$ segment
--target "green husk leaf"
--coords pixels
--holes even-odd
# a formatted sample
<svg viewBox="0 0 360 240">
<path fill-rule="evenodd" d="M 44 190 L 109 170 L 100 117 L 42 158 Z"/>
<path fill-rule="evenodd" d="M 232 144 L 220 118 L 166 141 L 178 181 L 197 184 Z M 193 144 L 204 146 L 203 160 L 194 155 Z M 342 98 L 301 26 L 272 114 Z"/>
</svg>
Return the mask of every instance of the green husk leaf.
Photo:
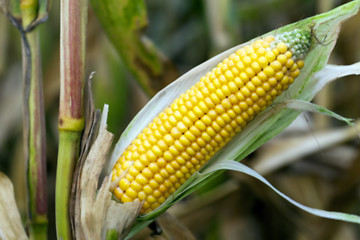
<svg viewBox="0 0 360 240">
<path fill-rule="evenodd" d="M 326 211 L 305 206 L 299 203 L 282 193 L 273 186 L 263 177 L 258 173 L 252 169 L 241 163 L 235 161 L 227 160 L 220 163 L 216 163 L 209 168 L 207 172 L 209 173 L 214 172 L 220 170 L 232 170 L 244 173 L 253 177 L 259 180 L 265 184 L 283 198 L 292 204 L 305 211 L 311 214 L 325 218 L 344 221 L 349 222 L 360 224 L 360 216 L 338 212 Z"/>
<path fill-rule="evenodd" d="M 239 161 L 287 127 L 299 114 L 303 108 L 293 109 L 286 106 L 291 101 L 295 100 L 310 101 L 325 84 L 337 78 L 352 74 L 359 74 L 359 65 L 343 66 L 325 66 L 336 42 L 342 22 L 349 18 L 358 12 L 360 4 L 359 0 L 341 6 L 329 12 L 306 19 L 280 28 L 259 37 L 281 34 L 297 29 L 311 31 L 312 35 L 311 49 L 305 59 L 305 66 L 296 80 L 289 89 L 277 98 L 274 103 L 249 123 L 247 127 L 211 159 L 201 171 L 195 174 L 157 209 L 146 215 L 138 217 L 137 221 L 128 237 L 130 237 L 176 202 L 194 191 L 224 170 L 216 171 L 210 171 L 215 164 L 227 163 L 230 159 Z M 112 154 L 110 166 L 111 168 L 124 150 L 131 142 L 149 123 L 155 117 L 182 93 L 193 85 L 204 75 L 233 52 L 249 43 L 245 43 L 228 50 L 212 58 L 188 72 L 160 92 L 141 110 L 121 136 Z M 331 75 L 324 72 L 331 70 Z M 316 107 L 319 112 L 323 110 Z"/>
</svg>

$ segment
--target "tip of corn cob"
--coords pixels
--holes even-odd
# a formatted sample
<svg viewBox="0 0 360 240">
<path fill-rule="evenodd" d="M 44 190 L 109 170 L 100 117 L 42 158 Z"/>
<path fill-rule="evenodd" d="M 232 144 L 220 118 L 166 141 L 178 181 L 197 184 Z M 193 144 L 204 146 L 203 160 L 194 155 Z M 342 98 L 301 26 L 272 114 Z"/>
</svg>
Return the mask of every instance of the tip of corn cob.
<svg viewBox="0 0 360 240">
<path fill-rule="evenodd" d="M 311 38 L 310 32 L 301 30 L 295 30 L 276 36 L 269 36 L 257 40 L 238 50 L 220 63 L 177 99 L 147 126 L 127 148 L 114 166 L 112 174 L 112 181 L 116 183 L 112 193 L 122 202 L 130 202 L 137 199 L 143 202 L 141 214 L 147 213 L 157 208 L 187 180 L 191 175 L 197 171 L 218 151 L 238 133 L 260 112 L 272 103 L 274 99 L 290 86 L 300 73 L 300 69 L 305 65 L 303 59 L 309 50 Z"/>
</svg>

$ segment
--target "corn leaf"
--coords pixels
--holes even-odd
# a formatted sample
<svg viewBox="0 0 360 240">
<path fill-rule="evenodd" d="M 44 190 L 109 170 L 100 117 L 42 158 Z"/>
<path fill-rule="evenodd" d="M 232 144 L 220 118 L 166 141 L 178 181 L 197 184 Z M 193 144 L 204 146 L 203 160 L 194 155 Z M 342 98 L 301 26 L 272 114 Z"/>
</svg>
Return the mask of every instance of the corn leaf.
<svg viewBox="0 0 360 240">
<path fill-rule="evenodd" d="M 340 27 L 343 22 L 358 12 L 360 4 L 358 0 L 339 7 L 329 12 L 319 15 L 279 28 L 260 37 L 280 34 L 297 29 L 311 31 L 312 35 L 311 49 L 305 59 L 305 66 L 302 70 L 300 75 L 289 89 L 277 98 L 273 104 L 251 121 L 248 126 L 211 159 L 199 172 L 195 174 L 157 209 L 146 215 L 139 217 L 129 236 L 130 237 L 176 202 L 197 189 L 223 171 L 229 169 L 228 162 L 232 160 L 239 161 L 287 127 L 299 114 L 303 110 L 320 111 L 324 110 L 302 102 L 309 102 L 325 84 L 337 78 L 352 74 L 359 74 L 359 64 L 348 66 L 325 66 L 336 42 Z M 196 83 L 199 79 L 229 55 L 249 43 L 245 43 L 228 50 L 212 58 L 188 72 L 160 92 L 141 110 L 121 136 L 112 154 L 110 167 L 112 167 L 121 154 L 131 142 L 149 123 L 155 117 L 181 94 Z M 332 74 L 327 73 L 330 69 Z M 300 107 L 301 103 L 305 106 Z"/>
</svg>

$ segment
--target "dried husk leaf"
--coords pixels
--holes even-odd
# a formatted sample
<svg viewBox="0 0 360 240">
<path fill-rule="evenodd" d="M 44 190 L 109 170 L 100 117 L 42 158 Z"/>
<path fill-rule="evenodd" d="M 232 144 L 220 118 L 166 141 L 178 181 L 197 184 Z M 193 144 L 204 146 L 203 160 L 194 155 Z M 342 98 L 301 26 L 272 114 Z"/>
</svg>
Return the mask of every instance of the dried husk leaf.
<svg viewBox="0 0 360 240">
<path fill-rule="evenodd" d="M 99 190 L 97 190 L 100 175 L 112 144 L 113 135 L 106 130 L 107 107 L 105 107 L 100 125 L 99 133 L 87 156 L 79 173 L 75 192 L 74 225 L 74 234 L 77 239 L 105 239 L 108 232 L 115 230 L 118 238 L 127 233 L 135 220 L 141 207 L 141 202 L 135 202 L 128 204 L 119 204 L 112 199 L 112 194 L 110 191 L 111 182 L 109 177 L 105 177 Z"/>
<path fill-rule="evenodd" d="M 25 232 L 22 224 L 20 215 L 16 205 L 13 186 L 9 178 L 4 174 L 0 171 L 0 239 L 7 240 L 17 239 L 22 240 L 29 239 Z"/>
</svg>

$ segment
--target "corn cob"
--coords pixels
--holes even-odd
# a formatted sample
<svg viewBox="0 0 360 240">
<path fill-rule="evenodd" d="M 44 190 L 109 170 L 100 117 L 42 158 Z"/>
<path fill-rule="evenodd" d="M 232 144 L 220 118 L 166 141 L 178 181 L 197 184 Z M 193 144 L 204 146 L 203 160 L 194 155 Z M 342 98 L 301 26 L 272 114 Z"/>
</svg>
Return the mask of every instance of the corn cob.
<svg viewBox="0 0 360 240">
<path fill-rule="evenodd" d="M 258 40 L 245 46 L 232 54 L 178 98 L 152 121 L 133 141 L 122 154 L 113 168 L 112 179 L 116 186 L 113 190 L 114 195 L 122 202 L 130 202 L 137 199 L 143 202 L 140 214 L 145 214 L 157 208 L 187 180 L 190 176 L 201 168 L 207 161 L 239 132 L 260 112 L 270 105 L 276 97 L 286 90 L 289 86 L 300 73 L 300 69 L 305 65 L 303 59 L 310 47 L 310 33 L 306 31 L 295 30 L 276 37 L 270 36 Z"/>
</svg>

